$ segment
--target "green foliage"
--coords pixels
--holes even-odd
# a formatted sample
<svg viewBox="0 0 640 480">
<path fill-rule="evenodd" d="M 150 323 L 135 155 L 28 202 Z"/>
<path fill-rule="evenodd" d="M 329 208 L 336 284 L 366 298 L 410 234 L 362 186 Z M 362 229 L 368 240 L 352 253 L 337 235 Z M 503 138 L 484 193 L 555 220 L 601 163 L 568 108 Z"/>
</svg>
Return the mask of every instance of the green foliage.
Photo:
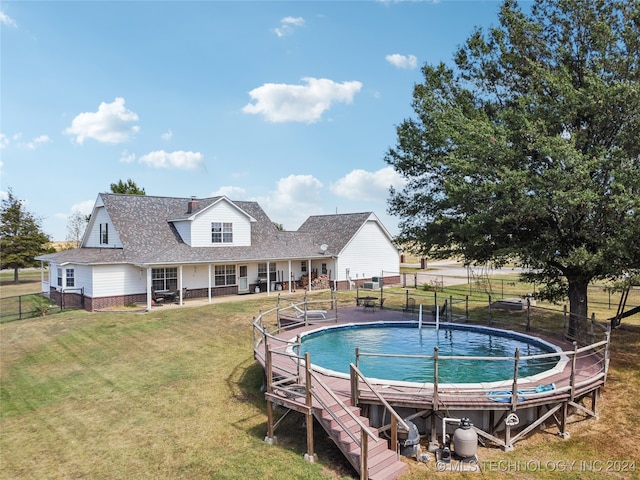
<svg viewBox="0 0 640 480">
<path fill-rule="evenodd" d="M 147 195 L 144 188 L 140 189 L 132 179 L 127 179 L 126 183 L 119 179 L 118 183 L 112 183 L 110 186 L 112 193 L 119 194 Z"/>
<path fill-rule="evenodd" d="M 49 311 L 53 303 L 47 298 L 40 295 L 34 295 L 30 297 L 32 307 L 35 312 L 40 316 L 45 316 Z"/>
<path fill-rule="evenodd" d="M 414 245 L 417 253 L 437 258 L 458 257 L 470 264 L 492 263 L 497 266 L 513 261 L 532 270 L 527 279 L 546 286 L 540 294 L 549 300 L 569 296 L 571 313 L 587 315 L 586 287 L 592 279 L 616 277 L 640 266 L 640 144 L 637 139 L 640 128 L 639 2 L 611 1 L 565 1 L 535 0 L 529 15 L 522 12 L 515 1 L 506 0 L 500 9 L 500 27 L 474 33 L 455 55 L 455 69 L 442 64 L 423 66 L 424 82 L 414 87 L 413 107 L 417 118 L 404 121 L 397 129 L 398 145 L 388 151 L 385 160 L 408 180 L 403 190 L 390 192 L 390 212 L 402 218 L 399 242 Z"/>
<path fill-rule="evenodd" d="M 39 219 L 25 209 L 23 201 L 15 197 L 10 188 L 7 198 L 3 200 L 0 210 L 0 264 L 2 269 L 14 269 L 14 282 L 18 282 L 18 269 L 36 266 L 35 257 L 48 252 L 47 245 L 51 240 L 41 229 Z"/>
</svg>

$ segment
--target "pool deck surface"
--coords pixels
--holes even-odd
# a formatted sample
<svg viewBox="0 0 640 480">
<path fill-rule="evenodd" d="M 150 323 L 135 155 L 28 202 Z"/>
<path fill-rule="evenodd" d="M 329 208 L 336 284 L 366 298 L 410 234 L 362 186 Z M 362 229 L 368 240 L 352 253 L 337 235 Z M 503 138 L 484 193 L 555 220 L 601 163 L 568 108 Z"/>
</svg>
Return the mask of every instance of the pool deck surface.
<svg viewBox="0 0 640 480">
<path fill-rule="evenodd" d="M 487 392 L 494 390 L 512 390 L 512 380 L 507 380 L 509 386 L 479 388 L 479 384 L 467 385 L 439 385 L 437 393 L 437 405 L 434 405 L 434 386 L 430 383 L 409 385 L 404 382 L 380 382 L 375 385 L 376 389 L 383 394 L 384 398 L 394 406 L 425 408 L 468 410 L 513 410 L 510 396 L 498 401 Z M 518 384 L 518 390 L 523 392 L 516 405 L 517 409 L 551 404 L 574 399 L 593 391 L 604 384 L 604 378 L 602 374 L 602 359 L 590 351 L 578 356 L 575 363 L 573 393 L 571 388 L 572 362 L 568 361 L 555 373 L 539 378 L 522 379 Z M 282 331 L 275 336 L 280 340 L 289 341 L 304 333 L 320 328 L 340 325 L 377 322 L 418 322 L 417 314 L 410 314 L 387 309 L 354 307 L 328 311 L 337 319 L 320 321 L 316 319 L 309 319 L 309 324 Z M 320 370 L 323 380 L 337 394 L 346 399 L 350 399 L 350 380 L 344 376 L 339 376 Z M 282 355 L 273 355 L 273 372 L 290 373 L 296 365 L 292 358 Z M 529 333 L 515 332 L 540 338 L 559 347 L 565 352 L 573 352 L 573 345 L 568 342 Z M 361 381 L 360 402 L 379 403 L 373 393 L 368 393 Z M 547 386 L 552 383 L 556 385 L 554 389 L 539 393 L 531 393 L 536 386 Z M 259 354 L 255 357 L 264 366 L 263 356 Z M 366 350 L 366 344 L 361 347 Z"/>
</svg>

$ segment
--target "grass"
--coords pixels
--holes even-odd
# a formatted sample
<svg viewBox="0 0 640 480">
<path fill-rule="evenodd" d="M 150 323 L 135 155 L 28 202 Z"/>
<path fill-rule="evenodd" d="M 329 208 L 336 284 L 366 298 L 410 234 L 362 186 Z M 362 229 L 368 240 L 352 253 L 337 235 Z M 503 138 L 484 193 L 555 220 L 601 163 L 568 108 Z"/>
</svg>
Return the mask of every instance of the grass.
<svg viewBox="0 0 640 480">
<path fill-rule="evenodd" d="M 304 462 L 304 433 L 301 416 L 289 415 L 277 430 L 279 446 L 268 446 L 263 440 L 266 433 L 266 411 L 262 391 L 262 370 L 253 362 L 251 322 L 259 310 L 269 308 L 276 300 L 272 297 L 189 308 L 158 310 L 146 314 L 70 312 L 0 325 L 0 462 L 0 479 L 63 478 L 125 479 L 321 479 L 354 478 L 353 472 L 319 426 L 315 430 L 318 464 Z M 626 318 L 621 329 L 613 331 L 610 374 L 599 404 L 600 420 L 588 420 L 579 414 L 571 418 L 569 440 L 558 439 L 556 426 L 548 425 L 517 444 L 514 452 L 506 453 L 494 448 L 480 448 L 479 455 L 485 478 L 505 479 L 512 478 L 640 478 L 640 431 L 636 424 L 640 408 L 640 323 L 638 316 Z M 434 462 L 424 464 L 408 460 L 409 470 L 402 480 L 430 479 L 437 473 Z M 636 460 L 635 471 L 618 472 L 624 464 L 607 462 Z M 447 478 L 478 478 L 477 474 L 447 473 Z M 573 471 L 557 471 L 571 462 L 578 461 Z M 342 301 L 352 301 L 353 294 L 341 294 Z M 591 466 L 601 471 L 589 472 L 579 466 Z M 509 470 L 509 466 L 520 465 L 521 471 Z"/>
<path fill-rule="evenodd" d="M 27 269 L 29 270 L 19 270 L 19 282 L 14 284 L 14 275 L 13 271 L 2 271 L 0 274 L 0 296 L 5 297 L 23 295 L 41 292 L 41 272 L 38 270 Z"/>
</svg>

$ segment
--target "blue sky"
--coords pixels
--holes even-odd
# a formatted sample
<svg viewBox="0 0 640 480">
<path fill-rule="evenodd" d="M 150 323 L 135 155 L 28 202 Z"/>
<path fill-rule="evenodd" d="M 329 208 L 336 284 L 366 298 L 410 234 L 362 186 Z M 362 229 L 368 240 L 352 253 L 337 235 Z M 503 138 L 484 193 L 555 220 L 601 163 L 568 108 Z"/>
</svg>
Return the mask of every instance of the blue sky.
<svg viewBox="0 0 640 480">
<path fill-rule="evenodd" d="M 0 6 L 0 176 L 0 196 L 11 189 L 42 222 L 43 230 L 55 240 L 66 240 L 69 215 L 76 211 L 88 214 L 97 196 L 119 180 L 131 179 L 149 195 L 203 197 L 223 194 L 234 200 L 257 200 L 272 220 L 293 231 L 310 215 L 373 211 L 392 234 L 398 233 L 397 220 L 386 213 L 389 186 L 402 187 L 402 179 L 383 161 L 386 151 L 397 144 L 396 126 L 414 114 L 411 106 L 413 85 L 422 81 L 421 66 L 442 61 L 451 64 L 454 51 L 478 27 L 497 25 L 498 1 L 407 1 L 401 2 L 343 1 L 210 1 L 188 2 L 153 1 L 67 2 L 1 1 Z"/>
</svg>

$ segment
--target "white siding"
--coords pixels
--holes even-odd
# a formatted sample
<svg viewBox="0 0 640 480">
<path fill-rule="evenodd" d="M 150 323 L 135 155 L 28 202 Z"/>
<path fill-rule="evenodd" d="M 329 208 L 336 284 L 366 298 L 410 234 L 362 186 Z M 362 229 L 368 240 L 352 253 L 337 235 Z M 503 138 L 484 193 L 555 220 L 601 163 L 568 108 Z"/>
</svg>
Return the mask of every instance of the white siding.
<svg viewBox="0 0 640 480">
<path fill-rule="evenodd" d="M 350 242 L 341 253 L 338 260 L 338 271 L 334 275 L 339 280 L 346 280 L 346 269 L 350 269 L 350 276 L 352 280 L 363 278 L 370 278 L 374 276 L 380 276 L 382 272 L 399 272 L 399 257 L 397 249 L 376 222 L 368 221 Z"/>
<path fill-rule="evenodd" d="M 249 217 L 227 202 L 223 201 L 214 205 L 197 216 L 191 226 L 191 247 L 230 246 L 249 246 L 251 241 L 251 223 Z M 233 225 L 233 243 L 212 243 L 211 238 L 211 226 L 212 222 L 231 222 Z"/>
<path fill-rule="evenodd" d="M 121 295 L 142 293 L 146 293 L 146 270 L 134 266 L 133 265 L 102 265 L 93 267 L 94 288 L 93 289 L 92 297 L 116 296 Z"/>
<path fill-rule="evenodd" d="M 84 294 L 92 298 L 93 294 L 92 268 L 88 266 L 82 265 L 69 265 L 65 268 L 74 268 L 75 284 L 75 288 L 84 288 Z"/>
<path fill-rule="evenodd" d="M 76 288 L 74 289 L 84 288 L 84 294 L 88 296 L 92 296 L 93 287 L 92 278 L 92 270 L 90 266 L 70 264 L 61 266 L 52 262 L 49 266 L 49 282 L 50 286 L 55 288 L 59 291 L 62 289 L 67 289 Z M 66 286 L 66 269 L 74 269 L 74 286 Z M 58 286 L 58 271 L 59 267 L 62 271 L 62 286 Z"/>
<path fill-rule="evenodd" d="M 103 207 L 97 207 L 93 212 L 91 221 L 89 226 L 90 230 L 86 236 L 84 246 L 88 247 L 107 248 L 123 248 L 117 232 L 105 208 Z M 100 236 L 100 225 L 108 224 L 108 244 L 102 244 Z"/>
</svg>

